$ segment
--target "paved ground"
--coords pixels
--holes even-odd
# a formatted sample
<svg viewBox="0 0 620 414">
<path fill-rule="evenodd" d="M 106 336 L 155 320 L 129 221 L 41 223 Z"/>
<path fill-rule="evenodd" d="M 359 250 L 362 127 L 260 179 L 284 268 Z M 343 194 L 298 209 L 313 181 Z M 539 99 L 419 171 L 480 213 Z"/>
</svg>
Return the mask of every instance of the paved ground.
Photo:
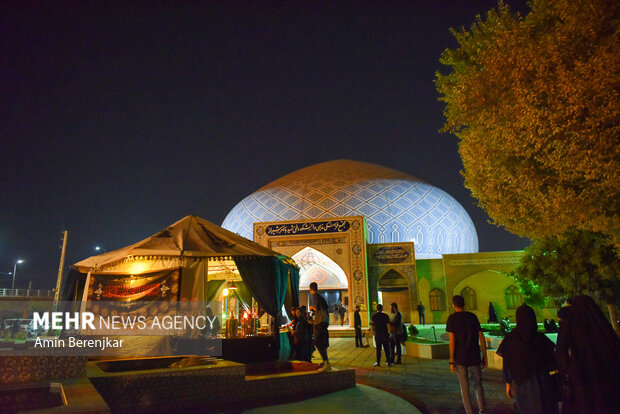
<svg viewBox="0 0 620 414">
<path fill-rule="evenodd" d="M 331 364 L 335 369 L 342 368 L 356 368 L 358 382 L 389 391 L 401 396 L 416 405 L 423 413 L 440 414 L 460 414 L 465 412 L 463 408 L 456 374 L 450 373 L 448 360 L 430 360 L 403 356 L 403 364 L 399 366 L 395 365 L 390 368 L 385 365 L 382 359 L 382 367 L 373 367 L 375 360 L 375 348 L 356 348 L 354 338 L 335 338 L 330 340 L 330 345 L 328 352 Z M 487 403 L 487 412 L 494 414 L 511 414 L 515 412 L 511 409 L 512 403 L 505 397 L 505 386 L 501 379 L 501 372 L 497 370 L 485 369 L 483 373 L 483 382 Z M 313 361 L 320 362 L 320 358 Z"/>
<path fill-rule="evenodd" d="M 338 413 L 342 414 L 351 413 L 358 413 L 363 410 L 369 413 L 378 414 L 412 414 L 421 413 L 415 407 L 405 400 L 390 393 L 376 389 L 376 388 L 358 384 L 356 387 L 314 398 L 307 399 L 299 402 L 258 408 L 246 411 L 242 414 L 306 414 L 329 413 Z"/>
</svg>

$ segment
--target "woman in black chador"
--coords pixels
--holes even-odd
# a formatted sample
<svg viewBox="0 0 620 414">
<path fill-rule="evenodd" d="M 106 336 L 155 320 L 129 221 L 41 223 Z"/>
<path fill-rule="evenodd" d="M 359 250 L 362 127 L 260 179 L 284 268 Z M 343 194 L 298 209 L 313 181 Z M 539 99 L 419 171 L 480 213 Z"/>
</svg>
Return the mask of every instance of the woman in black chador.
<svg viewBox="0 0 620 414">
<path fill-rule="evenodd" d="M 522 414 L 553 414 L 558 412 L 559 391 L 557 385 L 557 380 L 548 373 L 555 369 L 554 344 L 543 333 L 539 333 L 534 310 L 526 305 L 521 305 L 516 312 L 516 327 L 507 334 L 497 350 L 497 354 L 503 357 L 503 374 L 506 385 L 506 393 L 511 398 L 515 398 L 518 412 Z"/>
<path fill-rule="evenodd" d="M 620 413 L 620 340 L 601 310 L 590 296 L 583 295 L 575 297 L 566 319 L 562 319 L 558 336 L 556 352 L 557 363 L 561 376 L 564 380 L 563 413 L 578 414 L 615 414 Z"/>
</svg>

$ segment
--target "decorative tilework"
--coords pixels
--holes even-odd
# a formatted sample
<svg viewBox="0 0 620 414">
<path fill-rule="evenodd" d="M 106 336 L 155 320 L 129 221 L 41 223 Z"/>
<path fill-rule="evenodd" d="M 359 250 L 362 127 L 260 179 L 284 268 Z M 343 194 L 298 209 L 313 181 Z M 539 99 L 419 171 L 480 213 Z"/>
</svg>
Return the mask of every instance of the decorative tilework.
<svg viewBox="0 0 620 414">
<path fill-rule="evenodd" d="M 244 199 L 233 208 L 224 220 L 223 227 L 251 239 L 253 232 L 253 223 L 362 215 L 366 218 L 368 227 L 368 242 L 375 243 L 415 242 L 416 257 L 458 253 L 474 253 L 478 251 L 478 238 L 473 222 L 463 207 L 447 193 L 416 178 L 388 168 L 372 164 L 347 160 L 338 160 L 323 163 L 304 168 L 287 175 L 267 185 Z"/>
<path fill-rule="evenodd" d="M 0 385 L 31 383 L 75 377 L 83 375 L 86 367 L 87 357 L 83 356 L 27 356 L 18 355 L 20 351 L 5 351 L 0 356 Z"/>
</svg>

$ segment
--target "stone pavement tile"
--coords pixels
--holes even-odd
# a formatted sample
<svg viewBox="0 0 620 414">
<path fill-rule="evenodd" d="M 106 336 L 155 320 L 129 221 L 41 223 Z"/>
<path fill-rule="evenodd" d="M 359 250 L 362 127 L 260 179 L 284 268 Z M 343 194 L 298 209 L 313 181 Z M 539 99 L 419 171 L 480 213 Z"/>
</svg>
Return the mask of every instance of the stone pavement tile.
<svg viewBox="0 0 620 414">
<path fill-rule="evenodd" d="M 390 367 L 383 366 L 378 368 L 371 365 L 375 362 L 375 348 L 356 348 L 353 341 L 347 338 L 330 339 L 331 345 L 328 351 L 331 364 L 336 367 L 355 368 L 358 382 L 404 394 L 420 408 L 422 412 L 427 413 L 449 414 L 464 413 L 456 374 L 450 372 L 449 367 L 446 360 L 432 360 L 403 356 L 403 365 Z M 501 379 L 501 372 L 487 369 L 483 371 L 483 380 L 489 413 L 498 414 L 514 413 L 509 402 L 504 395 L 504 385 Z M 381 364 L 384 365 L 384 357 Z"/>
<path fill-rule="evenodd" d="M 243 412 L 246 414 L 287 414 L 292 413 L 303 414 L 329 413 L 334 412 L 346 414 L 352 413 L 357 413 L 361 410 L 373 413 L 398 414 L 415 414 L 420 412 L 415 407 L 405 400 L 388 392 L 382 391 L 375 388 L 363 385 L 359 385 L 356 387 L 314 398 L 307 399 L 299 402 L 259 408 Z"/>
</svg>

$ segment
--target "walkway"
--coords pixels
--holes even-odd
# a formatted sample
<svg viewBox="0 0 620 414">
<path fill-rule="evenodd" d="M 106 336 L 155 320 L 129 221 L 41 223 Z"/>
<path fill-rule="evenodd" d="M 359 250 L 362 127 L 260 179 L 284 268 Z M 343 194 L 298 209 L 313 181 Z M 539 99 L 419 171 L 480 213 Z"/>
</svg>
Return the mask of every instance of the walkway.
<svg viewBox="0 0 620 414">
<path fill-rule="evenodd" d="M 456 374 L 450 373 L 448 360 L 430 360 L 403 356 L 402 365 L 395 365 L 390 368 L 384 365 L 384 359 L 381 367 L 373 367 L 375 360 L 375 347 L 356 348 L 354 338 L 335 338 L 330 340 L 330 345 L 328 352 L 332 366 L 336 369 L 341 368 L 352 368 L 356 369 L 358 383 L 365 384 L 392 392 L 406 399 L 418 407 L 423 413 L 440 414 L 460 414 L 465 412 L 463 408 Z M 512 403 L 505 397 L 505 386 L 501 379 L 501 372 L 497 370 L 487 369 L 483 371 L 483 384 L 487 401 L 487 412 L 494 414 L 513 414 Z M 316 357 L 314 362 L 321 362 Z"/>
<path fill-rule="evenodd" d="M 363 385 L 359 385 L 356 387 L 318 397 L 307 399 L 299 402 L 258 408 L 243 412 L 243 414 L 302 414 L 335 413 L 341 414 L 358 413 L 362 411 L 374 414 L 412 414 L 421 413 L 415 407 L 403 399 L 395 396 L 390 393 L 371 387 Z"/>
</svg>

